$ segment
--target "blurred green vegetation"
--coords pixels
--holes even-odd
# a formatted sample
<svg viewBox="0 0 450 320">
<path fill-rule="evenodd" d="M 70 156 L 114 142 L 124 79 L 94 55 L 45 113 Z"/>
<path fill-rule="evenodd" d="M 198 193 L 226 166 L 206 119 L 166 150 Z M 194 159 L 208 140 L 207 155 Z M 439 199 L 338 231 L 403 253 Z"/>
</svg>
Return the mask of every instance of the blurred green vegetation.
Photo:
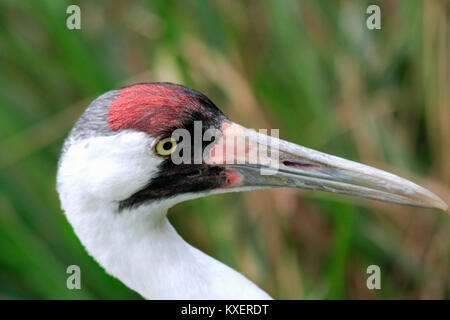
<svg viewBox="0 0 450 320">
<path fill-rule="evenodd" d="M 374 1 L 290 1 L 286 0 L 250 1 L 75 1 L 81 8 L 81 30 L 67 30 L 66 23 L 68 1 L 22 1 L 0 0 L 0 299 L 36 299 L 133 299 L 139 296 L 105 273 L 84 250 L 62 213 L 55 188 L 56 168 L 63 140 L 74 122 L 91 100 L 105 91 L 135 82 L 170 81 L 187 85 L 205 93 L 234 121 L 253 128 L 280 128 L 280 137 L 309 147 L 385 169 L 413 179 L 438 194 L 449 204 L 450 196 L 449 1 L 376 1 L 381 8 L 382 29 L 370 31 L 365 27 L 366 7 Z M 243 273 L 276 298 L 295 299 L 331 298 L 338 299 L 450 298 L 449 264 L 450 260 L 449 217 L 444 213 L 310 191 L 276 189 L 238 194 L 219 195 L 180 204 L 170 211 L 170 220 L 188 242 Z M 66 267 L 72 264 L 80 265 L 82 272 L 82 291 L 66 289 Z M 380 265 L 382 273 L 382 290 L 366 289 L 366 268 L 372 264 Z"/>
</svg>

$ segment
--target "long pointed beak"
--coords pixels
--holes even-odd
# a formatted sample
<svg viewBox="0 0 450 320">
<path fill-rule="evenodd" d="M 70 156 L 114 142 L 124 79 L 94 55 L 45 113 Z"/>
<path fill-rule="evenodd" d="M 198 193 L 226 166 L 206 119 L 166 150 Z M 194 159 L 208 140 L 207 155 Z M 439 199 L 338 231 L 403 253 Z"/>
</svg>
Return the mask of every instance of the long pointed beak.
<svg viewBox="0 0 450 320">
<path fill-rule="evenodd" d="M 445 211 L 448 207 L 446 203 L 430 191 L 410 181 L 390 173 L 372 167 L 317 151 L 248 129 L 234 123 L 226 123 L 222 129 L 222 136 L 212 150 L 207 162 L 211 164 L 222 165 L 240 175 L 239 183 L 231 187 L 292 187 L 319 190 L 357 196 L 395 203 L 423 207 L 437 208 Z"/>
</svg>

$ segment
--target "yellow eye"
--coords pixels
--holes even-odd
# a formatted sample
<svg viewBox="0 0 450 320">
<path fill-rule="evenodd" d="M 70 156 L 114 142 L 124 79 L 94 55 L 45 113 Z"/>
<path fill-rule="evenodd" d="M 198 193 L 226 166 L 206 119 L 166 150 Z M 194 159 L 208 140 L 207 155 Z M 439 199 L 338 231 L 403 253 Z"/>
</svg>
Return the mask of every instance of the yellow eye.
<svg viewBox="0 0 450 320">
<path fill-rule="evenodd" d="M 160 140 L 156 145 L 155 149 L 158 154 L 162 156 L 167 156 L 171 154 L 175 151 L 177 144 L 177 143 L 173 138 L 169 137 L 168 137 Z"/>
</svg>

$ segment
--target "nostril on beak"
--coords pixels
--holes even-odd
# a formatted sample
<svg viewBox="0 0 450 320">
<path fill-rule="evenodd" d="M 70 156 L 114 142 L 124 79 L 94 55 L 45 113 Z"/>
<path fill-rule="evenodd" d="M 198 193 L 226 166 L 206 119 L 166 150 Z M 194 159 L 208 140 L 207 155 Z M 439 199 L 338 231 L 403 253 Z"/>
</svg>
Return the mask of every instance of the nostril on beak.
<svg viewBox="0 0 450 320">
<path fill-rule="evenodd" d="M 284 166 L 305 170 L 320 170 L 322 167 L 319 165 L 314 163 L 295 161 L 284 160 L 282 163 Z"/>
</svg>

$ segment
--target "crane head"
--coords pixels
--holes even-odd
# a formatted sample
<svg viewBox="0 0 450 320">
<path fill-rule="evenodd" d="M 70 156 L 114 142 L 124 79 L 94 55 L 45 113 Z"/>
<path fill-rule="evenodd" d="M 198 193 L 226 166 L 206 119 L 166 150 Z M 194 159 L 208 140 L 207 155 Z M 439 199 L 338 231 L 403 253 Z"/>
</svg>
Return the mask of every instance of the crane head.
<svg viewBox="0 0 450 320">
<path fill-rule="evenodd" d="M 277 137 L 245 128 L 229 120 L 205 95 L 184 86 L 168 83 L 142 83 L 107 92 L 95 99 L 76 123 L 65 143 L 58 176 L 58 188 L 77 192 L 85 198 L 87 203 L 93 206 L 100 200 L 113 206 L 119 211 L 135 208 L 145 204 L 158 203 L 169 207 L 178 202 L 211 194 L 274 187 L 290 187 L 320 190 L 357 196 L 395 203 L 446 210 L 448 206 L 435 194 L 407 180 L 381 170 L 307 148 L 282 140 Z M 70 203 L 70 192 L 59 193 L 67 196 Z"/>
</svg>

